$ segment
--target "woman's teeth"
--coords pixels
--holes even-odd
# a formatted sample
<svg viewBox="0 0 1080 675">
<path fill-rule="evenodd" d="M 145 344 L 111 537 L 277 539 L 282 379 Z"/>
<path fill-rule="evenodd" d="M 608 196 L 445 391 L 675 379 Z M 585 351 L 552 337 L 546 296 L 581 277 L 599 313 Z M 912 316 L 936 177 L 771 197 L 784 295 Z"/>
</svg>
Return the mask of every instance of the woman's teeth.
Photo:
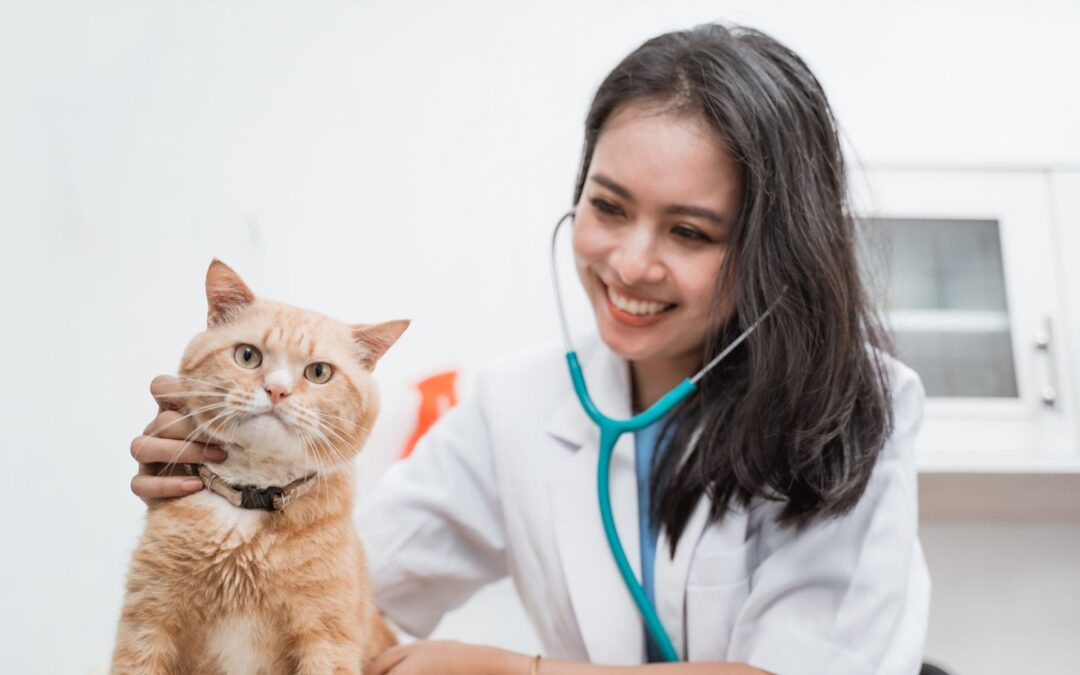
<svg viewBox="0 0 1080 675">
<path fill-rule="evenodd" d="M 645 316 L 658 314 L 675 306 L 672 304 L 650 301 L 633 300 L 620 295 L 613 289 L 609 286 L 606 293 L 614 306 L 623 311 L 631 314 Z"/>
</svg>

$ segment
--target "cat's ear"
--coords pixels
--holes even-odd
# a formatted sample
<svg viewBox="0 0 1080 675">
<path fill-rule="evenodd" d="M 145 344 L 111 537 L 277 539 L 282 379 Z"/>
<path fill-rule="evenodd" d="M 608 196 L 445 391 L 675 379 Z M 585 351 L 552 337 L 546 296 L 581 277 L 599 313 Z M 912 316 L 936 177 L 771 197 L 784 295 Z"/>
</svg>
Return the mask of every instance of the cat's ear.
<svg viewBox="0 0 1080 675">
<path fill-rule="evenodd" d="M 378 324 L 353 324 L 352 329 L 352 335 L 362 348 L 362 363 L 370 371 L 374 370 L 376 363 L 399 338 L 410 324 L 410 320 L 395 320 Z"/>
<path fill-rule="evenodd" d="M 208 326 L 217 326 L 226 322 L 228 318 L 254 301 L 254 295 L 241 279 L 237 273 L 224 263 L 215 258 L 210 265 L 206 277 L 206 291 L 208 303 Z"/>
</svg>

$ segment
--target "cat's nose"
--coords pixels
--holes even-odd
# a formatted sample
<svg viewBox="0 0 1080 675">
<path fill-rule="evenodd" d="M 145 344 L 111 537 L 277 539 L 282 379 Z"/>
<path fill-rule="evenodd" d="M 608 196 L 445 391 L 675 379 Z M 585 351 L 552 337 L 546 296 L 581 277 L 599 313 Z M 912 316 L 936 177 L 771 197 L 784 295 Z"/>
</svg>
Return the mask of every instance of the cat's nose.
<svg viewBox="0 0 1080 675">
<path fill-rule="evenodd" d="M 280 398 L 282 398 L 288 395 L 289 391 L 286 387 L 276 384 L 270 384 L 264 386 L 265 391 L 270 397 L 272 404 L 276 404 Z"/>
</svg>

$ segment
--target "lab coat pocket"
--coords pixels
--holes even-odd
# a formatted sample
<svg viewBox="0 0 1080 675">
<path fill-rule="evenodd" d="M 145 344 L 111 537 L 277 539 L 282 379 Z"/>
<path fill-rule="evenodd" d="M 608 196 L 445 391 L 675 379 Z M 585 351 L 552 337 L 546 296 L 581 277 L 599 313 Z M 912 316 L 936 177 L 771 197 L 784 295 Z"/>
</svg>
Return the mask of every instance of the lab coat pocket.
<svg viewBox="0 0 1080 675">
<path fill-rule="evenodd" d="M 686 627 L 688 656 L 692 660 L 725 660 L 736 618 L 749 593 L 749 576 L 746 559 L 749 550 L 746 545 L 733 550 L 713 552 L 698 552 L 691 563 L 687 587 L 687 623 Z"/>
<path fill-rule="evenodd" d="M 747 565 L 747 557 L 749 553 L 749 545 L 745 543 L 734 548 L 727 547 L 707 548 L 700 545 L 695 552 L 690 564 L 688 580 L 688 586 L 707 587 L 723 586 L 746 579 L 749 575 Z M 711 543 L 703 539 L 702 544 Z"/>
</svg>

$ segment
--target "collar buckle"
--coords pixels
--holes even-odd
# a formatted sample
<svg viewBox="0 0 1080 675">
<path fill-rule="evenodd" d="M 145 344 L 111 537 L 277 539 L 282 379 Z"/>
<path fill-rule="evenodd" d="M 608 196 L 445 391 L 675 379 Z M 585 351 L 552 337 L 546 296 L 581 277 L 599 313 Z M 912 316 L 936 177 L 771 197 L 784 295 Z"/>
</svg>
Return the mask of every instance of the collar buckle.
<svg viewBox="0 0 1080 675">
<path fill-rule="evenodd" d="M 237 486 L 236 489 L 240 492 L 241 500 L 240 507 L 246 509 L 259 509 L 269 511 L 275 511 L 279 510 L 284 490 L 276 485 L 261 489 L 251 485 L 246 486 Z"/>
</svg>

